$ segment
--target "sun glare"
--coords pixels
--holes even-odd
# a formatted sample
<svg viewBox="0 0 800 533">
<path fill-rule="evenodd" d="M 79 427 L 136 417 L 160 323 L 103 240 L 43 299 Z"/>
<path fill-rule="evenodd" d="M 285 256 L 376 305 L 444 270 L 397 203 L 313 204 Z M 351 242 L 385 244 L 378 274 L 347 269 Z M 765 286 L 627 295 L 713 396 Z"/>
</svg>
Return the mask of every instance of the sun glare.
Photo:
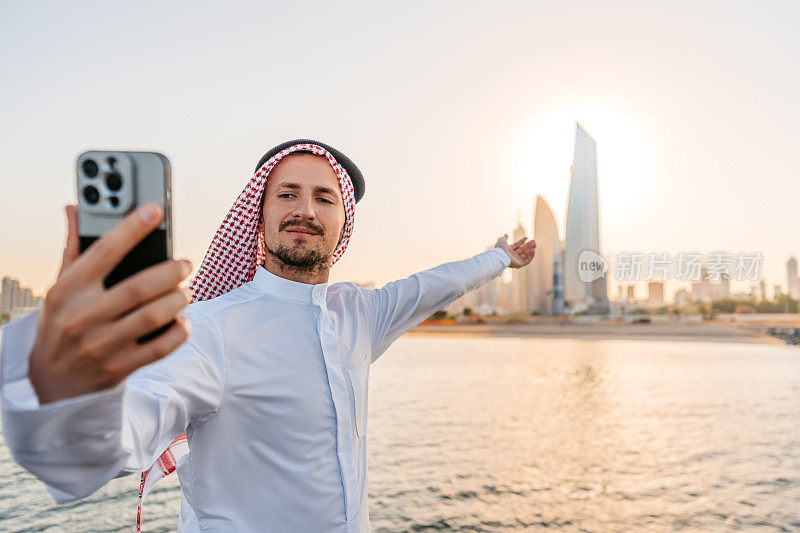
<svg viewBox="0 0 800 533">
<path fill-rule="evenodd" d="M 597 144 L 598 187 L 602 214 L 624 209 L 640 199 L 645 190 L 650 172 L 648 146 L 641 129 L 634 119 L 619 110 L 601 106 L 587 107 L 565 107 L 534 115 L 528 122 L 527 130 L 520 132 L 518 147 L 513 155 L 516 160 L 515 180 L 525 203 L 519 207 L 530 213 L 537 194 L 541 194 L 550 204 L 559 222 L 563 238 L 563 227 L 573 153 L 576 121 L 593 137 Z M 526 225 L 530 225 L 530 214 L 524 218 Z"/>
</svg>

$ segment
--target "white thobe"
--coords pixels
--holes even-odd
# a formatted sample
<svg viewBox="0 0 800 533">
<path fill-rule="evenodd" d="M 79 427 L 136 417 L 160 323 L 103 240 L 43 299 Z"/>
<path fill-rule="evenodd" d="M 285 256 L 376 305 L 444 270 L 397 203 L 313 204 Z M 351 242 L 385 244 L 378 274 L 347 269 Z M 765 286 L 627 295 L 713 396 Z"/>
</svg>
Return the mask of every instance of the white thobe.
<svg viewBox="0 0 800 533">
<path fill-rule="evenodd" d="M 42 480 L 59 503 L 87 496 L 115 477 L 148 469 L 177 435 L 186 432 L 191 452 L 177 467 L 182 492 L 178 532 L 369 532 L 366 455 L 368 381 L 370 365 L 401 335 L 466 292 L 501 274 L 511 259 L 502 249 L 494 248 L 466 260 L 447 263 L 375 289 L 364 289 L 352 283 L 306 284 L 284 279 L 258 267 L 254 280 L 216 299 L 191 304 L 183 310 L 193 326 L 189 339 L 170 355 L 136 371 L 114 388 L 40 406 L 27 376 L 28 358 L 36 335 L 38 309 L 5 327 L 0 348 L 0 385 L 3 431 L 10 450 L 18 462 Z"/>
</svg>

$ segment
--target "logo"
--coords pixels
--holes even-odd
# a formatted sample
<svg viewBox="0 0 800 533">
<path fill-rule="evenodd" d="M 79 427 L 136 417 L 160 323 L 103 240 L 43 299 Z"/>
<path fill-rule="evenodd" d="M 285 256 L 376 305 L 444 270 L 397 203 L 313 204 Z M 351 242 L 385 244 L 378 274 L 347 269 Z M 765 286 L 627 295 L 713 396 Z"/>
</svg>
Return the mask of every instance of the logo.
<svg viewBox="0 0 800 533">
<path fill-rule="evenodd" d="M 592 282 L 604 276 L 608 269 L 608 265 L 605 259 L 600 255 L 590 250 L 585 250 L 579 255 L 578 262 L 578 271 L 579 277 L 582 281 L 587 283 Z"/>
</svg>

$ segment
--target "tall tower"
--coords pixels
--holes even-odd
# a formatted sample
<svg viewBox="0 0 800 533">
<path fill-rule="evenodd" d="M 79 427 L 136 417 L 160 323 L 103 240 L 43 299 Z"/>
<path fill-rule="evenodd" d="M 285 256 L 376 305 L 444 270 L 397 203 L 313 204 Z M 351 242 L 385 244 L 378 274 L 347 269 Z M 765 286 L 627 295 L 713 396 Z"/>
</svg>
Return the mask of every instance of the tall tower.
<svg viewBox="0 0 800 533">
<path fill-rule="evenodd" d="M 793 298 L 797 298 L 799 293 L 797 284 L 798 282 L 798 260 L 794 257 L 790 257 L 787 263 L 787 267 L 788 295 Z"/>
<path fill-rule="evenodd" d="M 566 220 L 564 268 L 564 297 L 571 305 L 592 304 L 597 311 L 608 310 L 608 301 L 605 280 L 603 276 L 592 283 L 583 282 L 579 277 L 578 260 L 581 253 L 588 249 L 600 255 L 598 182 L 596 164 L 596 141 L 576 122 L 576 132 L 573 163 L 571 169 L 571 175 Z"/>
<path fill-rule="evenodd" d="M 539 194 L 536 200 L 534 215 L 534 239 L 537 243 L 534 261 L 529 265 L 530 287 L 530 311 L 536 310 L 543 314 L 553 314 L 554 281 L 553 268 L 556 255 L 561 250 L 561 243 L 557 223 L 552 211 L 546 200 Z"/>
</svg>

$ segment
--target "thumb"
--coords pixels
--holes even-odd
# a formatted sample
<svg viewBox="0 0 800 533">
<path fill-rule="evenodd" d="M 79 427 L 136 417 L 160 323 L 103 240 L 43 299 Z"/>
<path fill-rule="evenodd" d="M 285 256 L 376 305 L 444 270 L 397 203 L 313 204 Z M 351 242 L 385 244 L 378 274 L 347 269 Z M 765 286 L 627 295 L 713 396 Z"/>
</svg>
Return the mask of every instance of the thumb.
<svg viewBox="0 0 800 533">
<path fill-rule="evenodd" d="M 67 222 L 67 235 L 65 247 L 63 251 L 61 264 L 58 275 L 59 279 L 69 266 L 79 256 L 79 243 L 77 217 L 77 212 L 76 205 L 65 205 L 65 211 Z"/>
</svg>

